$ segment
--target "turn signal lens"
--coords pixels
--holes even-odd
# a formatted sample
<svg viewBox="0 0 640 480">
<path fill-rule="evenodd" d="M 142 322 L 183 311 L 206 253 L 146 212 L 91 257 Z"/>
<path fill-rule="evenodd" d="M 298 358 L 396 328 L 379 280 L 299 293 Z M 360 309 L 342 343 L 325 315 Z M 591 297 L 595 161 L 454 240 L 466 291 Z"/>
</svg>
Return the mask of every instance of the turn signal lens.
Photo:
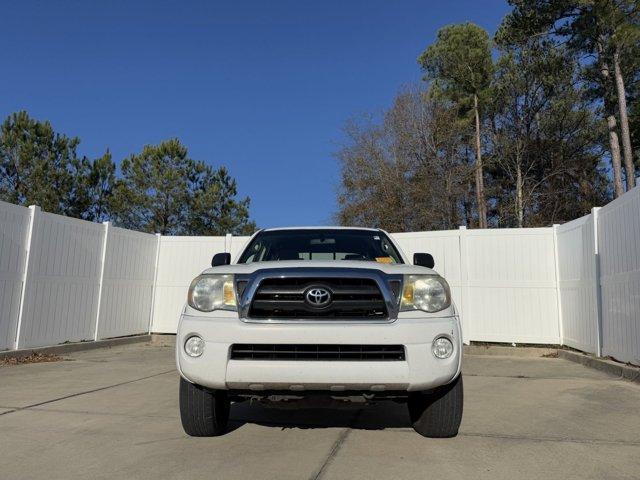
<svg viewBox="0 0 640 480">
<path fill-rule="evenodd" d="M 236 307 L 236 298 L 234 290 L 233 283 L 231 280 L 226 280 L 223 286 L 223 301 L 224 305 L 229 306 Z"/>
<path fill-rule="evenodd" d="M 413 303 L 414 291 L 414 287 L 413 283 L 408 283 L 404 285 L 402 301 L 406 304 L 410 304 Z"/>
</svg>

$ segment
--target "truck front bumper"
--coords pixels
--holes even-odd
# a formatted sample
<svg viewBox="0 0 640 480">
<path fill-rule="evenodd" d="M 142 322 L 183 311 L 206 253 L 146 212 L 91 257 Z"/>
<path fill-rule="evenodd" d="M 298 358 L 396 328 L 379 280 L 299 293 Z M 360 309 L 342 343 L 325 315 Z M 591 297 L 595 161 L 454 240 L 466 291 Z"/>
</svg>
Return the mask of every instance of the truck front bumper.
<svg viewBox="0 0 640 480">
<path fill-rule="evenodd" d="M 371 323 L 245 323 L 229 312 L 215 312 L 209 315 L 181 315 L 176 342 L 176 361 L 179 372 L 187 381 L 213 389 L 263 391 L 326 391 L 330 392 L 351 391 L 371 392 L 427 390 L 450 382 L 459 374 L 461 366 L 462 342 L 459 319 L 455 316 L 420 318 L 399 318 L 392 323 L 377 324 Z M 235 360 L 229 359 L 232 344 L 253 344 L 301 344 L 390 345 L 399 344 L 405 346 L 405 361 L 367 361 Z M 436 358 L 432 352 L 432 343 L 438 336 L 445 336 L 452 340 L 455 352 L 447 359 Z M 192 335 L 199 335 L 205 342 L 204 352 L 198 358 L 189 357 L 184 350 L 185 341 Z"/>
</svg>

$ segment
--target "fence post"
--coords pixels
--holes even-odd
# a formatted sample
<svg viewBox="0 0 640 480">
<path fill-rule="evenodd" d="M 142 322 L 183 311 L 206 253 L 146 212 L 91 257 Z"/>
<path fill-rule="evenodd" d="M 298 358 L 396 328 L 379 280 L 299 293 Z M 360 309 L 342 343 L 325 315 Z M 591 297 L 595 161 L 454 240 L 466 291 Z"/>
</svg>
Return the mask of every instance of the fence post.
<svg viewBox="0 0 640 480">
<path fill-rule="evenodd" d="M 593 227 L 594 249 L 593 255 L 594 263 L 594 293 L 596 308 L 595 316 L 596 320 L 596 356 L 602 357 L 603 331 L 602 304 L 602 296 L 600 278 L 599 236 L 598 235 L 598 214 L 600 207 L 594 207 L 591 211 L 593 222 Z"/>
<path fill-rule="evenodd" d="M 459 241 L 460 263 L 461 287 L 461 294 L 460 317 L 463 335 L 463 342 L 469 344 L 470 340 L 469 327 L 469 317 L 466 316 L 468 312 L 468 298 L 469 296 L 467 254 L 467 230 L 466 226 L 459 226 Z"/>
<path fill-rule="evenodd" d="M 30 221 L 27 235 L 26 248 L 25 263 L 22 281 L 22 286 L 19 311 L 14 347 L 15 350 L 19 349 L 20 343 L 20 338 L 23 320 L 26 296 L 28 284 L 31 254 L 32 248 L 32 241 L 39 216 L 41 212 L 41 207 L 34 205 L 29 206 L 30 212 Z"/>
<path fill-rule="evenodd" d="M 104 233 L 102 249 L 99 283 L 98 297 L 96 318 L 95 322 L 94 341 L 98 341 L 98 335 L 100 315 L 101 304 L 103 285 L 107 247 L 110 228 L 111 222 L 107 221 L 103 223 L 104 229 Z"/>
<path fill-rule="evenodd" d="M 148 333 L 151 334 L 153 324 L 155 309 L 155 300 L 157 285 L 159 258 L 161 238 L 161 233 L 156 233 L 157 242 L 156 245 L 156 251 L 154 271 L 154 276 L 152 288 L 151 305 L 148 326 Z"/>
<path fill-rule="evenodd" d="M 231 253 L 232 243 L 232 234 L 228 233 L 225 236 L 225 252 L 230 253 Z"/>
<path fill-rule="evenodd" d="M 562 300 L 561 296 L 559 263 L 558 239 L 557 235 L 559 224 L 553 224 L 554 261 L 556 290 L 558 318 L 558 328 L 560 345 L 564 345 L 564 338 L 562 306 Z"/>
</svg>

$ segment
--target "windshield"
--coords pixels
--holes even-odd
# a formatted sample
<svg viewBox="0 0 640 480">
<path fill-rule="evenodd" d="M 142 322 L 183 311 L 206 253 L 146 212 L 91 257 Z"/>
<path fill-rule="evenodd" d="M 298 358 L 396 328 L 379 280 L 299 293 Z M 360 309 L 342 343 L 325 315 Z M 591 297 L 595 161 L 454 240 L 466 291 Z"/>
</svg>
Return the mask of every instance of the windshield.
<svg viewBox="0 0 640 480">
<path fill-rule="evenodd" d="M 374 261 L 381 263 L 403 263 L 401 256 L 386 234 L 380 231 L 321 229 L 312 230 L 284 230 L 264 231 L 257 234 L 243 252 L 238 263 L 249 263 L 265 261 L 302 260 L 351 260 Z"/>
</svg>

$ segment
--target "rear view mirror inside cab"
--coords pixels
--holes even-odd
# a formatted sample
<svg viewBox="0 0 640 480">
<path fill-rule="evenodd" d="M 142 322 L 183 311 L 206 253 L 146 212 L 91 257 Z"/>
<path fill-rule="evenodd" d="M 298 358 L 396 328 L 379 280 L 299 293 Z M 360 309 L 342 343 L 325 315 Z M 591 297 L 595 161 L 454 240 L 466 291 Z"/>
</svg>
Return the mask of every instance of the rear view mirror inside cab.
<svg viewBox="0 0 640 480">
<path fill-rule="evenodd" d="M 310 245 L 334 245 L 336 242 L 335 238 L 318 238 L 316 239 L 311 239 L 310 241 Z"/>
</svg>

